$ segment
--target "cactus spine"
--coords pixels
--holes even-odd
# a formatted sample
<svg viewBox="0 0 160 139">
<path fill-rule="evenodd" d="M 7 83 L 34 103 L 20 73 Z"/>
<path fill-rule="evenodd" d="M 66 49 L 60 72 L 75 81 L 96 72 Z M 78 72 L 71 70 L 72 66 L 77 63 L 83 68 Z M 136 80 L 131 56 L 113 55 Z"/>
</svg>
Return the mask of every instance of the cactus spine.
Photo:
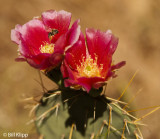
<svg viewBox="0 0 160 139">
<path fill-rule="evenodd" d="M 38 107 L 36 111 L 36 125 L 38 132 L 44 136 L 44 139 L 67 139 L 65 138 L 74 139 L 129 139 L 133 139 L 139 137 L 137 128 L 139 123 L 132 122 L 137 119 L 128 113 L 120 107 L 126 103 L 113 99 L 112 101 L 104 95 L 99 95 L 95 96 L 91 95 L 96 90 L 92 90 L 89 94 L 82 90 L 75 90 L 68 88 L 64 88 L 62 83 L 61 85 L 59 89 L 50 91 L 44 94 L 41 100 L 41 104 Z M 48 77 L 53 79 L 61 83 L 64 81 L 60 81 L 60 76 L 58 80 L 57 77 L 53 77 L 54 73 L 53 71 L 47 74 Z M 99 89 L 96 93 L 100 93 L 103 89 Z"/>
</svg>

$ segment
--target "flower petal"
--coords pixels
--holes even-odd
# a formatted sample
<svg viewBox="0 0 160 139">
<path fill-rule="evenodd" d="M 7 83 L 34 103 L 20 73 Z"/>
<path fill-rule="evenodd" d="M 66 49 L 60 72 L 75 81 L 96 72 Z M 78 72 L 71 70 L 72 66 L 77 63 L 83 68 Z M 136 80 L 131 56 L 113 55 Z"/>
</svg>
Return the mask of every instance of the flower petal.
<svg viewBox="0 0 160 139">
<path fill-rule="evenodd" d="M 63 76 L 63 78 L 68 78 L 68 77 L 73 80 L 76 80 L 77 75 L 75 71 L 71 69 L 66 60 L 65 58 L 62 64 L 63 66 L 61 71 Z"/>
<path fill-rule="evenodd" d="M 28 48 L 30 52 L 30 53 L 34 55 L 39 54 L 40 50 L 39 49 L 41 46 L 42 45 L 46 43 L 49 43 L 48 33 L 46 32 L 45 27 L 42 22 L 42 21 L 35 19 L 32 20 L 27 23 L 23 25 L 20 32 L 22 37 L 22 44 L 26 46 L 22 46 L 24 47 L 28 47 Z"/>
<path fill-rule="evenodd" d="M 117 47 L 118 41 L 118 39 L 112 35 L 110 31 L 102 32 L 98 30 L 90 29 L 86 29 L 87 46 L 88 48 L 89 53 L 94 60 L 96 56 L 97 57 L 97 61 L 98 65 L 104 64 L 103 65 L 102 76 L 105 77 L 107 76 L 107 73 L 111 65 L 112 60 L 112 56 Z"/>
<path fill-rule="evenodd" d="M 54 35 L 53 42 L 57 42 L 55 41 L 63 34 L 67 32 L 70 24 L 71 18 L 71 13 L 67 12 L 62 10 L 57 12 L 58 11 L 52 10 L 48 10 L 50 11 L 43 12 L 42 15 L 42 19 L 46 27 L 47 25 L 48 29 L 54 29 L 58 30 L 58 34 Z"/>
<path fill-rule="evenodd" d="M 26 58 L 26 60 L 29 64 L 35 68 L 37 68 L 41 70 L 45 69 L 52 66 L 50 62 L 50 54 L 42 53 L 38 54 L 40 55 L 36 55 Z"/>
<path fill-rule="evenodd" d="M 60 68 L 63 78 L 68 78 L 69 76 L 69 74 L 66 66 L 65 59 L 62 63 Z"/>
<path fill-rule="evenodd" d="M 63 35 L 59 38 L 55 44 L 55 52 L 62 52 L 62 53 L 68 49 L 75 43 L 76 43 L 79 38 L 81 32 L 80 31 L 80 26 L 78 25 L 79 21 L 78 19 L 77 21 L 75 21 L 71 28 L 67 31 L 67 33 Z"/>
<path fill-rule="evenodd" d="M 66 53 L 65 58 L 67 62 L 68 63 L 69 63 L 70 68 L 77 70 L 76 69 L 78 65 L 79 67 L 82 61 L 82 59 L 86 57 L 86 49 L 84 37 L 82 33 L 81 34 L 78 41 L 69 49 L 68 50 Z"/>
<path fill-rule="evenodd" d="M 11 32 L 11 40 L 16 43 L 19 44 L 20 44 L 21 39 L 20 32 L 21 24 L 20 26 L 19 24 L 15 26 L 15 29 L 12 29 Z"/>
<path fill-rule="evenodd" d="M 98 77 L 95 77 L 89 78 L 83 77 L 76 79 L 78 80 L 78 84 L 85 88 L 88 93 L 90 91 L 92 87 L 95 88 L 95 86 L 97 90 L 98 88 L 96 87 L 101 87 L 97 85 L 97 83 L 106 81 L 102 78 Z"/>
<path fill-rule="evenodd" d="M 68 39 L 68 46 L 71 46 L 76 43 L 80 36 L 81 38 L 79 39 L 83 39 L 84 38 L 81 32 L 79 23 L 80 21 L 81 20 L 76 20 L 73 24 L 69 31 L 68 31 L 66 36 Z M 66 49 L 65 47 L 65 51 L 69 49 L 71 47 L 67 47 Z"/>
<path fill-rule="evenodd" d="M 111 69 L 112 70 L 118 69 L 125 65 L 126 63 L 126 61 L 122 61 L 118 63 L 117 64 L 112 66 Z"/>
<path fill-rule="evenodd" d="M 61 59 L 60 58 L 64 58 L 63 57 L 65 53 L 66 49 L 70 49 L 78 40 L 80 36 L 80 26 L 78 25 L 79 21 L 78 19 L 72 26 L 70 30 L 69 29 L 67 33 L 62 35 L 56 42 L 54 49 L 54 53 L 53 54 L 52 53 L 51 60 L 54 65 L 56 61 L 56 63 L 60 63 L 63 60 Z M 58 59 L 59 57 L 59 62 L 58 62 L 57 57 Z"/>
<path fill-rule="evenodd" d="M 40 53 L 40 51 L 39 49 L 41 45 L 45 43 L 49 43 L 48 33 L 46 32 L 45 27 L 42 22 L 42 21 L 35 19 L 34 19 L 21 26 L 17 25 L 15 29 L 11 31 L 11 39 L 19 45 L 19 49 L 20 53 L 21 54 L 25 56 L 32 55 L 36 55 Z"/>
</svg>

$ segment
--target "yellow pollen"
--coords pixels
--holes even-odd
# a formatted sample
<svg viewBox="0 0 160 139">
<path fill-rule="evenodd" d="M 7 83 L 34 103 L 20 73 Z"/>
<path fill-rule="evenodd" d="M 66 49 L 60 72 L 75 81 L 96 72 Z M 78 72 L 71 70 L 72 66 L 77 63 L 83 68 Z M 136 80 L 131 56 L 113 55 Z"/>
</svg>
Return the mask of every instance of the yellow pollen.
<svg viewBox="0 0 160 139">
<path fill-rule="evenodd" d="M 101 77 L 101 72 L 103 68 L 103 64 L 100 64 L 100 66 L 97 65 L 97 56 L 95 56 L 95 60 L 92 59 L 90 55 L 89 56 L 89 57 L 85 59 L 85 57 L 82 58 L 82 61 L 80 66 L 77 66 L 77 70 L 79 74 L 80 77 Z"/>
<path fill-rule="evenodd" d="M 54 51 L 54 44 L 44 44 L 46 45 L 41 45 L 40 50 L 41 53 L 47 53 L 52 54 Z"/>
</svg>

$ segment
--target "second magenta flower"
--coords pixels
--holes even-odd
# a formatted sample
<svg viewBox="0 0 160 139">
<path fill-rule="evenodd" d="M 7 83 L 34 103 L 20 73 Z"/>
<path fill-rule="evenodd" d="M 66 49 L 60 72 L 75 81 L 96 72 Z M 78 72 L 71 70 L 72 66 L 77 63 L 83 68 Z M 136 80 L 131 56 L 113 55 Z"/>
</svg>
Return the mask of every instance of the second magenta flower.
<svg viewBox="0 0 160 139">
<path fill-rule="evenodd" d="M 86 29 L 86 43 L 82 32 L 81 34 L 78 41 L 74 44 L 72 48 L 69 49 L 66 53 L 65 58 L 63 62 L 61 67 L 61 71 L 65 80 L 65 86 L 68 87 L 79 88 L 83 88 L 88 92 L 93 88 L 97 89 L 105 84 L 107 80 L 111 77 L 115 77 L 115 69 L 117 69 L 125 65 L 125 62 L 123 61 L 115 65 L 113 65 L 112 60 L 112 56 L 116 49 L 118 44 L 118 38 L 115 37 L 109 30 L 105 32 L 102 32 L 98 30 L 92 29 Z"/>
</svg>

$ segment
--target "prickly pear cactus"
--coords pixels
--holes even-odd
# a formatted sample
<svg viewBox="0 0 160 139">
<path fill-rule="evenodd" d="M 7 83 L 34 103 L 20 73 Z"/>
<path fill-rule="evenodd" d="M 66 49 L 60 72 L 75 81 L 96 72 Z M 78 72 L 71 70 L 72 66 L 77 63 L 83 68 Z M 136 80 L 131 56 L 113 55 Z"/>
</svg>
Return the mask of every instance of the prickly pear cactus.
<svg viewBox="0 0 160 139">
<path fill-rule="evenodd" d="M 16 25 L 14 29 L 11 30 L 11 40 L 18 45 L 18 56 L 15 61 L 26 61 L 31 66 L 42 72 L 49 78 L 58 85 L 58 89 L 54 90 L 46 91 L 48 89 L 43 89 L 44 94 L 39 103 L 32 97 L 25 100 L 34 100 L 33 108 L 31 110 L 31 114 L 36 108 L 36 118 L 30 121 L 35 121 L 38 132 L 46 139 L 97 139 L 124 139 L 142 138 L 138 126 L 141 118 L 137 119 L 125 111 L 126 103 L 117 100 L 109 98 L 103 94 L 103 89 L 111 78 L 116 78 L 116 70 L 125 65 L 125 61 L 122 61 L 116 64 L 112 61 L 112 57 L 118 45 L 118 38 L 112 34 L 111 30 L 101 31 L 97 29 L 90 28 L 86 28 L 85 36 L 80 29 L 79 20 L 76 20 L 70 27 L 71 13 L 62 10 L 60 11 L 50 10 L 44 12 L 39 16 L 22 25 Z M 120 107 L 124 104 L 123 108 Z"/>
<path fill-rule="evenodd" d="M 110 101 L 105 95 L 101 95 L 102 89 L 96 90 L 91 90 L 89 94 L 82 90 L 75 90 L 68 88 L 63 88 L 63 84 L 62 87 L 57 90 L 50 91 L 45 94 L 41 100 L 41 104 L 39 106 L 36 111 L 36 126 L 39 133 L 43 135 L 44 139 L 63 139 L 67 138 L 72 139 L 112 139 L 119 139 L 121 138 L 132 139 L 136 138 L 136 124 L 133 123 L 132 120 L 135 120 L 133 116 L 129 115 L 125 110 L 123 110 L 116 100 Z M 50 72 L 48 76 L 53 79 L 54 79 Z M 97 93 L 97 97 L 92 95 Z"/>
<path fill-rule="evenodd" d="M 36 112 L 37 117 L 38 117 L 36 122 L 37 128 L 39 133 L 44 135 L 44 139 L 53 139 L 53 137 L 56 139 L 66 138 L 81 139 L 95 139 L 93 138 L 104 139 L 108 138 L 111 139 L 117 139 L 121 138 L 134 139 L 135 135 L 136 126 L 131 123 L 131 119 L 120 107 L 116 102 L 112 102 L 108 100 L 103 96 L 93 97 L 89 95 L 82 91 L 67 90 L 63 91 L 57 93 L 53 91 L 51 95 L 54 95 L 49 98 L 43 97 L 41 103 Z"/>
</svg>

